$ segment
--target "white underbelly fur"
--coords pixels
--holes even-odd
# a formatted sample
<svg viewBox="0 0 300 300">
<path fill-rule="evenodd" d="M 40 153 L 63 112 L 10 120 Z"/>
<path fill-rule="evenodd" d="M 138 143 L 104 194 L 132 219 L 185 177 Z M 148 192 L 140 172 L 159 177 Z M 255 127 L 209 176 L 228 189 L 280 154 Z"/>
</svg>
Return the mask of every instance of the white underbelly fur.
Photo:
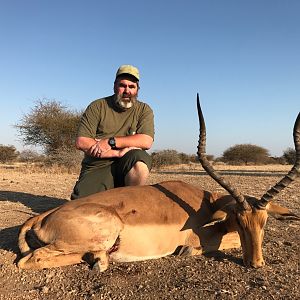
<svg viewBox="0 0 300 300">
<path fill-rule="evenodd" d="M 136 226 L 126 225 L 120 234 L 120 242 L 119 249 L 115 252 L 111 252 L 110 257 L 110 261 L 127 262 L 138 261 L 151 259 L 155 259 L 172 254 L 179 245 L 184 245 L 188 231 L 180 231 L 179 225 L 173 224 L 175 225 L 154 225 Z"/>
</svg>

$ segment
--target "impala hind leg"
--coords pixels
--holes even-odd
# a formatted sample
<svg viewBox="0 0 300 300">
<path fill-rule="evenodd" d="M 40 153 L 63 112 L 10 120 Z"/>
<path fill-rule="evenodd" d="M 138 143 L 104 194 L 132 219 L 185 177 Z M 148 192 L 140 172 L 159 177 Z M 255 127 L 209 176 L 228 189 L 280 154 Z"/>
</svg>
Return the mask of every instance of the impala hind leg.
<svg viewBox="0 0 300 300">
<path fill-rule="evenodd" d="M 22 269 L 40 269 L 56 267 L 77 264 L 82 262 L 82 253 L 65 253 L 56 249 L 53 245 L 47 245 L 47 246 L 37 249 L 31 253 L 20 259 L 18 263 L 18 267 Z"/>
</svg>

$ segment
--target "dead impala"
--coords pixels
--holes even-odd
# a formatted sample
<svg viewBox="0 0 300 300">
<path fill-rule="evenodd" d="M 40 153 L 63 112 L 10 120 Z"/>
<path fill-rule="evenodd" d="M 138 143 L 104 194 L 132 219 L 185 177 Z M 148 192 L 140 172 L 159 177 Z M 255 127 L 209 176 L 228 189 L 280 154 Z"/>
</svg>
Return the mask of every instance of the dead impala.
<svg viewBox="0 0 300 300">
<path fill-rule="evenodd" d="M 212 167 L 208 161 L 205 154 L 206 135 L 205 124 L 197 95 L 197 102 L 200 130 L 198 149 L 198 156 L 203 167 L 212 178 L 228 191 L 230 195 L 225 195 L 209 192 L 180 181 L 168 181 L 148 186 L 139 186 L 123 187 L 110 190 L 69 202 L 59 207 L 43 213 L 30 219 L 22 226 L 19 236 L 19 248 L 24 257 L 19 260 L 18 267 L 24 269 L 40 269 L 75 264 L 86 261 L 101 271 L 107 270 L 109 261 L 127 262 L 159 258 L 173 253 L 177 249 L 181 249 L 180 253 L 187 253 L 193 255 L 217 250 L 242 247 L 244 264 L 255 268 L 263 266 L 262 243 L 265 225 L 269 214 L 277 214 L 285 218 L 300 219 L 286 208 L 270 202 L 273 197 L 294 181 L 299 174 L 300 158 L 300 112 L 297 118 L 294 128 L 294 139 L 296 151 L 296 160 L 295 164 L 289 173 L 259 199 L 249 196 L 244 196 L 223 179 Z"/>
</svg>

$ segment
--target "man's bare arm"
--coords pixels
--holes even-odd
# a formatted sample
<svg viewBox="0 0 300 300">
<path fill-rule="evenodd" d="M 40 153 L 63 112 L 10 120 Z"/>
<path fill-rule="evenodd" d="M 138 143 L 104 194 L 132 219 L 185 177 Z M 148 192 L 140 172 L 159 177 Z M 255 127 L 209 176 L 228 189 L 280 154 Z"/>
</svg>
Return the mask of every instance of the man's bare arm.
<svg viewBox="0 0 300 300">
<path fill-rule="evenodd" d="M 83 151 L 87 154 L 91 156 L 102 158 L 115 157 L 121 157 L 130 150 L 137 148 L 147 150 L 152 146 L 153 140 L 150 136 L 143 134 L 134 134 L 136 135 L 121 137 L 115 137 L 117 150 L 111 148 L 108 143 L 108 139 L 96 139 L 85 137 L 78 137 L 76 140 L 76 148 Z"/>
<path fill-rule="evenodd" d="M 133 134 L 135 135 L 125 136 L 120 136 L 115 137 L 116 145 L 117 149 L 118 148 L 135 147 L 140 148 L 144 150 L 146 150 L 150 149 L 153 143 L 153 139 L 151 136 L 144 134 Z"/>
</svg>

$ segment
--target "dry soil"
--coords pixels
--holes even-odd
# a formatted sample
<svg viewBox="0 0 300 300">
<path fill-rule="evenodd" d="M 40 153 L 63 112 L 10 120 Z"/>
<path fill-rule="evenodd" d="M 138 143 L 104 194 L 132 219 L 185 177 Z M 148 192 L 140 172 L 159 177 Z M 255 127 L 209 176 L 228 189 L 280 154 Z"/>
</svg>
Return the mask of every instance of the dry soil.
<svg viewBox="0 0 300 300">
<path fill-rule="evenodd" d="M 188 257 L 178 257 L 172 256 L 144 262 L 111 264 L 108 270 L 101 274 L 91 270 L 87 264 L 83 264 L 39 271 L 28 271 L 20 270 L 15 266 L 19 255 L 17 244 L 17 235 L 21 224 L 33 214 L 39 213 L 67 202 L 76 178 L 76 174 L 69 174 L 32 172 L 29 168 L 10 166 L 0 166 L 0 286 L 0 299 L 46 299 L 163 299 L 299 299 L 300 290 L 299 285 L 299 221 L 279 221 L 270 217 L 266 227 L 263 248 L 266 266 L 260 269 L 248 269 L 243 266 L 241 258 L 241 249 L 214 253 L 208 256 Z M 271 186 L 277 182 L 286 171 L 287 167 L 259 168 L 250 167 L 233 169 L 221 166 L 222 171 L 242 192 L 259 197 Z M 223 190 L 200 169 L 190 166 L 153 172 L 148 183 L 156 183 L 164 180 L 179 179 L 211 191 Z M 300 215 L 300 181 L 299 179 L 281 193 L 276 201 Z"/>
</svg>

